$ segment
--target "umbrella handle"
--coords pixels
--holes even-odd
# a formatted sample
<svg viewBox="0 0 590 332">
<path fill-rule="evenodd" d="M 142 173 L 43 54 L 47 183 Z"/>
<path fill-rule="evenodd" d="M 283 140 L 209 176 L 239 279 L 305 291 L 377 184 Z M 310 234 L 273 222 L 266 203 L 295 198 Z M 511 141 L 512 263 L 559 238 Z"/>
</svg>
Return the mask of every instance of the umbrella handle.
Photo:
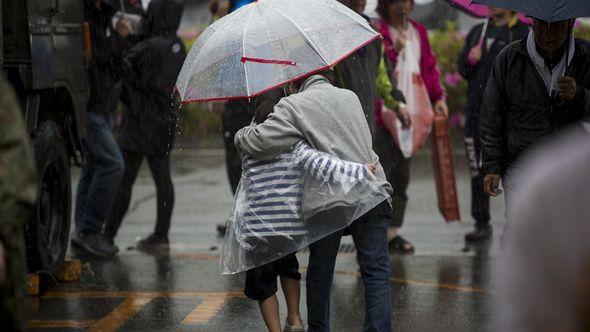
<svg viewBox="0 0 590 332">
<path fill-rule="evenodd" d="M 280 60 L 266 59 L 260 58 L 242 57 L 241 60 L 242 63 L 251 62 L 267 64 L 279 64 L 283 65 L 296 66 L 296 62 L 284 60 Z"/>
<path fill-rule="evenodd" d="M 478 47 L 482 47 L 486 33 L 487 33 L 488 27 L 490 22 L 490 18 L 488 18 L 484 24 L 479 40 L 478 45 Z"/>
</svg>

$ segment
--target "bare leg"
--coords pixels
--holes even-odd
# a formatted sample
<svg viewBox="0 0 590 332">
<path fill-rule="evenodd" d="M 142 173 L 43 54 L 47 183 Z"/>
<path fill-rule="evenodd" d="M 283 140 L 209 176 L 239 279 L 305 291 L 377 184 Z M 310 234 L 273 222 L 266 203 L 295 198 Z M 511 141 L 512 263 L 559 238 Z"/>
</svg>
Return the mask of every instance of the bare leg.
<svg viewBox="0 0 590 332">
<path fill-rule="evenodd" d="M 301 317 L 300 308 L 300 281 L 298 280 L 280 276 L 281 283 L 282 289 L 284 294 L 287 305 L 288 314 L 287 315 L 287 324 L 294 326 L 303 326 L 303 322 Z"/>
<path fill-rule="evenodd" d="M 259 306 L 264 320 L 269 332 L 281 332 L 281 328 L 279 311 L 279 307 L 278 300 L 276 294 L 262 301 L 259 301 Z"/>
</svg>

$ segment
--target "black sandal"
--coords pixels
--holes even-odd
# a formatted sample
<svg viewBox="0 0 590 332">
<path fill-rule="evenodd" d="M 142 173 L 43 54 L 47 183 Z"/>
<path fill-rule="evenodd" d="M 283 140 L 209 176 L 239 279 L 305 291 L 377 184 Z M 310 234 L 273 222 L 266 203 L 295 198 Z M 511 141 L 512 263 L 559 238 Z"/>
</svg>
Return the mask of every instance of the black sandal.
<svg viewBox="0 0 590 332">
<path fill-rule="evenodd" d="M 406 240 L 402 237 L 403 236 L 398 235 L 393 238 L 394 239 L 389 240 L 388 245 L 389 250 L 391 253 L 408 254 L 413 254 L 415 250 L 413 244 Z"/>
</svg>

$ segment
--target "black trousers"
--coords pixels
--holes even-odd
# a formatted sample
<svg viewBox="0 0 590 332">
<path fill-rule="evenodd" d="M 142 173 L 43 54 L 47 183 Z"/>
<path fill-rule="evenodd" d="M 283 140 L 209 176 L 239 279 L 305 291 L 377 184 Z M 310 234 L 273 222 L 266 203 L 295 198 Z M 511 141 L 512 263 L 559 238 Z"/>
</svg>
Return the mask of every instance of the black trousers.
<svg viewBox="0 0 590 332">
<path fill-rule="evenodd" d="M 157 205 L 157 216 L 154 234 L 158 236 L 167 236 L 170 228 L 175 196 L 170 169 L 170 156 L 147 156 L 137 152 L 128 150 L 122 150 L 125 163 L 125 172 L 110 215 L 105 225 L 104 232 L 105 236 L 112 238 L 115 237 L 129 208 L 132 192 L 132 188 L 144 158 L 146 158 L 156 187 Z"/>
<path fill-rule="evenodd" d="M 235 195 L 241 177 L 242 167 L 241 161 L 234 144 L 234 137 L 237 132 L 250 124 L 254 115 L 254 105 L 246 100 L 240 100 L 238 101 L 231 101 L 226 103 L 226 109 L 222 116 L 222 128 L 224 135 L 224 141 L 226 156 L 226 166 L 229 180 L 232 191 Z"/>
<path fill-rule="evenodd" d="M 407 202 L 408 201 L 407 190 L 410 179 L 410 172 L 411 158 L 405 158 L 402 152 L 397 146 L 388 131 L 381 128 L 376 128 L 375 149 L 385 173 L 387 181 L 392 185 L 393 191 L 391 195 L 392 203 L 392 218 L 389 227 L 393 227 L 400 228 L 403 224 Z"/>
<path fill-rule="evenodd" d="M 471 213 L 476 223 L 476 228 L 486 228 L 489 224 L 490 218 L 489 198 L 485 193 L 483 189 L 483 180 L 481 146 L 479 131 L 479 117 L 468 115 L 466 119 L 465 132 L 465 145 L 471 173 Z"/>
</svg>

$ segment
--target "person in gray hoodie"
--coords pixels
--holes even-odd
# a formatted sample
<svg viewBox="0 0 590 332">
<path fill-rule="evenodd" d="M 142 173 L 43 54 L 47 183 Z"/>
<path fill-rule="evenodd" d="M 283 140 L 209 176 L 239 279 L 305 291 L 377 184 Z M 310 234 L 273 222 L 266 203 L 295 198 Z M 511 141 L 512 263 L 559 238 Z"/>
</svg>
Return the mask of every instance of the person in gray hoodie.
<svg viewBox="0 0 590 332">
<path fill-rule="evenodd" d="M 274 111 L 263 123 L 246 127 L 237 132 L 234 143 L 239 151 L 258 160 L 269 160 L 288 149 L 300 140 L 305 140 L 315 149 L 328 153 L 340 159 L 363 163 L 374 163 L 376 167 L 375 176 L 381 180 L 381 186 L 391 194 L 392 187 L 385 179 L 384 171 L 376 154 L 373 150 L 371 133 L 358 97 L 351 91 L 334 87 L 331 82 L 332 72 L 328 71 L 289 84 L 290 95 L 282 99 L 275 107 Z M 391 331 L 391 311 L 389 277 L 389 265 L 387 239 L 387 228 L 392 217 L 390 204 L 385 201 L 351 224 L 350 230 L 357 249 L 361 273 L 365 289 L 365 331 Z M 343 231 L 340 230 L 310 245 L 310 255 L 307 273 L 307 293 L 308 325 L 310 331 L 330 331 L 330 295 L 336 257 Z"/>
</svg>

